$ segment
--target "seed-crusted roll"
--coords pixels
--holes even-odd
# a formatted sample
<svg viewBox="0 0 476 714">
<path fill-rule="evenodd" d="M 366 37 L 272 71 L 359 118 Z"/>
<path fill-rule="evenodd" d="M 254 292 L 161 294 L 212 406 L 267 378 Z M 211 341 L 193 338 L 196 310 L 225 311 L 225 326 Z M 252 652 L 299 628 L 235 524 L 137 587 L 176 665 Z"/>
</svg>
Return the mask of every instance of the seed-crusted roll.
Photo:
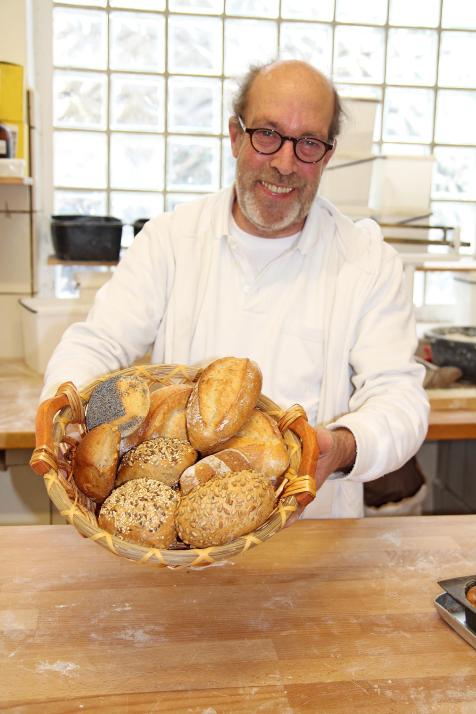
<svg viewBox="0 0 476 714">
<path fill-rule="evenodd" d="M 189 467 L 183 472 L 180 478 L 180 488 L 182 495 L 186 495 L 193 489 L 205 483 L 215 476 L 224 476 L 230 473 L 244 470 L 248 470 L 252 468 L 250 461 L 245 454 L 236 449 L 228 449 L 208 456 Z"/>
<path fill-rule="evenodd" d="M 205 368 L 194 387 L 187 406 L 186 416 L 187 420 L 187 431 L 190 443 L 199 451 L 221 450 L 217 446 L 233 436 L 249 418 L 256 404 L 261 391 L 262 381 L 261 371 L 255 362 L 246 358 L 224 357 L 216 360 Z"/>
<path fill-rule="evenodd" d="M 269 480 L 257 472 L 246 470 L 220 476 L 216 476 L 204 484 L 194 489 L 187 495 L 182 497 L 176 513 L 176 525 L 178 534 L 183 541 L 194 547 L 201 548 L 229 543 L 238 537 L 254 530 L 267 520 L 274 507 L 275 494 Z"/>
<path fill-rule="evenodd" d="M 119 456 L 120 433 L 118 428 L 109 424 L 103 424 L 98 426 L 91 431 L 86 433 L 76 448 L 73 467 L 73 478 L 79 489 L 87 496 L 98 503 L 102 503 L 113 490 Z"/>
<path fill-rule="evenodd" d="M 161 482 L 149 479 L 135 479 L 114 490 L 102 505 L 98 519 L 99 526 L 120 539 L 148 547 L 163 548 L 169 547 L 176 539 L 175 516 L 180 497 L 175 491 Z"/>
<path fill-rule="evenodd" d="M 220 446 L 218 450 L 229 449 L 237 449 L 249 459 L 252 469 L 264 474 L 276 485 L 279 478 L 289 466 L 289 455 L 283 438 L 274 420 L 266 413 L 258 409 L 254 409 L 250 417 L 237 433 Z M 217 451 L 217 447 L 211 449 L 212 454 Z"/>
<path fill-rule="evenodd" d="M 144 379 L 133 375 L 125 376 L 117 375 L 97 385 L 91 393 L 86 412 L 86 424 L 88 431 L 103 423 L 109 423 L 118 427 L 123 437 L 128 435 L 135 431 L 144 420 L 148 413 L 150 404 L 150 395 L 148 385 Z"/>
<path fill-rule="evenodd" d="M 136 447 L 128 451 L 121 459 L 117 474 L 116 487 L 132 479 L 146 478 L 158 480 L 170 486 L 177 484 L 180 476 L 186 468 L 196 461 L 197 453 L 189 443 L 184 441 L 167 437 L 159 437 L 143 442 Z"/>
</svg>

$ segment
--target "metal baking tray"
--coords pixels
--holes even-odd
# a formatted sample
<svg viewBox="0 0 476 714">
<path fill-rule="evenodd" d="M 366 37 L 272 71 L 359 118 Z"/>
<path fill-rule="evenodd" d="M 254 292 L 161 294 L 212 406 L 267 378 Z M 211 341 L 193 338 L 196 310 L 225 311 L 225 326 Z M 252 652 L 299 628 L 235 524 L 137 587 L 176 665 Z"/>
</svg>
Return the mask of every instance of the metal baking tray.
<svg viewBox="0 0 476 714">
<path fill-rule="evenodd" d="M 439 614 L 445 621 L 452 628 L 476 650 L 476 608 L 466 599 L 466 593 L 470 587 L 476 584 L 476 575 L 461 577 L 437 582 L 446 592 L 438 596 L 435 600 L 435 606 Z"/>
</svg>

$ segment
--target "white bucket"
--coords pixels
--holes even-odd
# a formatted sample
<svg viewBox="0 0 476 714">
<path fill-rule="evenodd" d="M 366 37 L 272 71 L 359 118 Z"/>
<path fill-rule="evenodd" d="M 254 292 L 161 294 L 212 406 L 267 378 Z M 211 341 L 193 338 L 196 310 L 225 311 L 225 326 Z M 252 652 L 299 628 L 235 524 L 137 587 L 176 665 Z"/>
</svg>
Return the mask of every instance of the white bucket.
<svg viewBox="0 0 476 714">
<path fill-rule="evenodd" d="M 57 345 L 67 327 L 72 324 L 85 319 L 91 306 L 79 300 L 33 297 L 18 299 L 22 309 L 22 328 L 24 348 L 24 357 L 28 366 L 38 373 L 43 374 L 53 351 Z"/>
</svg>

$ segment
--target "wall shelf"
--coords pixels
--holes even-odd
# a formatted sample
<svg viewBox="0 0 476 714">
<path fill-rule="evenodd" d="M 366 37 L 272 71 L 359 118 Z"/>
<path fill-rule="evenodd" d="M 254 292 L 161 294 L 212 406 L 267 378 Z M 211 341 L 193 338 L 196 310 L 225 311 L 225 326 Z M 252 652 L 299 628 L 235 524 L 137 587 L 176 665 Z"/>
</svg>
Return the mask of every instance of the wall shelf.
<svg viewBox="0 0 476 714">
<path fill-rule="evenodd" d="M 118 261 L 92 261 L 70 260 L 64 260 L 60 259 L 53 255 L 48 257 L 47 264 L 55 266 L 108 266 L 116 266 L 118 263 Z"/>
<path fill-rule="evenodd" d="M 26 177 L 0 176 L 0 185 L 18 185 L 29 186 L 33 185 L 33 179 L 30 177 Z"/>
</svg>

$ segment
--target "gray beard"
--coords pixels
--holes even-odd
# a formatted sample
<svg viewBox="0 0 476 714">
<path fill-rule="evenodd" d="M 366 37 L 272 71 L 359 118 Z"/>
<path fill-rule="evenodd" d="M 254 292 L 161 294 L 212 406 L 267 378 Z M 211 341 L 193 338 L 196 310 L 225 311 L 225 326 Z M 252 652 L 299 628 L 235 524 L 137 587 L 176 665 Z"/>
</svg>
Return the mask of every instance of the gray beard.
<svg viewBox="0 0 476 714">
<path fill-rule="evenodd" d="M 241 210 L 248 220 L 264 232 L 271 232 L 284 230 L 299 219 L 302 207 L 296 202 L 289 212 L 279 220 L 271 222 L 264 222 L 259 208 L 252 193 L 246 189 L 241 190 L 238 181 L 236 187 L 237 199 Z"/>
</svg>

